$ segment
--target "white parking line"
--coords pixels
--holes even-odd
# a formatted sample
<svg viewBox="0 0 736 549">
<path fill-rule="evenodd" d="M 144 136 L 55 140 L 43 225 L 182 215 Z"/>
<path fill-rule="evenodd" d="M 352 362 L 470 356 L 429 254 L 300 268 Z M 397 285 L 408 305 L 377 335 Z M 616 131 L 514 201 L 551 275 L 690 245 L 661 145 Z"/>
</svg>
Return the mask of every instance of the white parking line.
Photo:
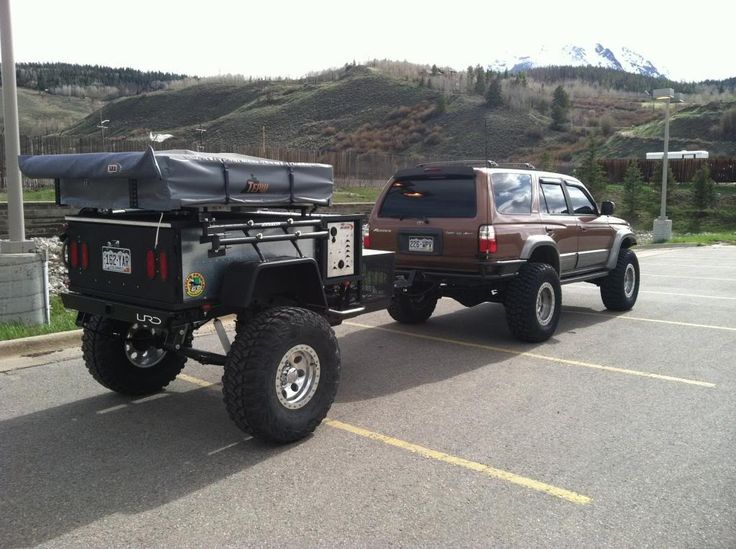
<svg viewBox="0 0 736 549">
<path fill-rule="evenodd" d="M 226 450 L 234 447 L 240 444 L 253 438 L 254 437 L 248 437 L 244 439 L 227 445 L 207 453 L 208 456 L 211 456 Z"/>
<path fill-rule="evenodd" d="M 688 297 L 719 300 L 736 300 L 736 297 L 732 296 L 717 296 L 713 295 L 691 294 L 684 293 L 664 292 L 649 290 L 641 290 L 640 288 L 639 293 L 665 295 L 671 296 Z M 565 288 L 565 290 L 575 289 L 599 292 L 599 288 L 592 286 L 570 285 Z"/>
<path fill-rule="evenodd" d="M 96 414 L 105 414 L 119 410 L 126 408 L 129 405 L 125 404 L 121 404 L 112 407 L 97 411 Z"/>
<path fill-rule="evenodd" d="M 171 393 L 158 393 L 131 401 L 132 403 L 137 404 L 143 403 L 171 396 Z"/>
<path fill-rule="evenodd" d="M 661 274 L 649 273 L 645 271 L 641 276 L 648 277 L 673 278 L 681 279 L 700 280 L 698 281 L 706 280 L 715 281 L 719 281 L 736 282 L 736 278 L 728 278 L 706 277 L 698 276 L 694 274 L 690 276 L 682 275 L 673 275 Z"/>
</svg>

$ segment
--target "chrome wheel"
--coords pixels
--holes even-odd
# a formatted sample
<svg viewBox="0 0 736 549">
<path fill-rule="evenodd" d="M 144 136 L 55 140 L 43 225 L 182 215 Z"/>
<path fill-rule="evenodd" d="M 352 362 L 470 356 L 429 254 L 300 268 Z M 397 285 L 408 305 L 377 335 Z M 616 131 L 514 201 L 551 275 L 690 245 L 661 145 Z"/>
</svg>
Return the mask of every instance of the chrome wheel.
<svg viewBox="0 0 736 549">
<path fill-rule="evenodd" d="M 544 282 L 539 288 L 536 301 L 536 315 L 538 323 L 542 326 L 548 325 L 554 316 L 555 306 L 555 296 L 554 289 L 549 282 Z"/>
<path fill-rule="evenodd" d="M 142 326 L 138 324 L 133 324 L 127 332 L 124 342 L 125 355 L 130 363 L 139 368 L 150 368 L 160 363 L 167 356 L 167 351 L 162 348 L 162 343 L 164 339 L 164 335 L 163 331 L 153 328 Z"/>
<path fill-rule="evenodd" d="M 302 408 L 312 399 L 318 387 L 320 376 L 320 362 L 316 351 L 309 345 L 301 344 L 293 347 L 285 353 L 278 366 L 275 379 L 275 389 L 279 402 L 286 408 L 292 410 Z"/>
<path fill-rule="evenodd" d="M 627 298 L 631 298 L 634 292 L 636 285 L 636 271 L 633 264 L 629 263 L 626 268 L 624 275 L 624 293 Z"/>
</svg>

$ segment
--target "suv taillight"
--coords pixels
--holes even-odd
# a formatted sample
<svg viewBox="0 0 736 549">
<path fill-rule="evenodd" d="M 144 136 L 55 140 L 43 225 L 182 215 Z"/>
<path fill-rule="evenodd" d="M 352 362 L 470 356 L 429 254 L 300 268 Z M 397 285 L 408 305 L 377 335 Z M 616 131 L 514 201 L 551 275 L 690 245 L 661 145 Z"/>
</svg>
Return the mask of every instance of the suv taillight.
<svg viewBox="0 0 736 549">
<path fill-rule="evenodd" d="M 482 225 L 479 229 L 479 252 L 487 254 L 497 252 L 497 245 L 495 231 L 494 227 L 490 225 Z"/>
<path fill-rule="evenodd" d="M 368 249 L 371 247 L 370 232 L 370 228 L 369 224 L 365 224 L 362 226 L 363 248 Z"/>
</svg>

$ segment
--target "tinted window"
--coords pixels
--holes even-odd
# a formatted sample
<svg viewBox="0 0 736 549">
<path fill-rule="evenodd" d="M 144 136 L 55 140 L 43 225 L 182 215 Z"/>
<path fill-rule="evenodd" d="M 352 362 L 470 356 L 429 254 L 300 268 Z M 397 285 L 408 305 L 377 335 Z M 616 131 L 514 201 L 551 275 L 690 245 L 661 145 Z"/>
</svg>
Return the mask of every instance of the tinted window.
<svg viewBox="0 0 736 549">
<path fill-rule="evenodd" d="M 393 182 L 385 197 L 379 213 L 379 217 L 412 218 L 471 218 L 476 216 L 476 191 L 475 178 L 465 179 L 424 179 L 398 180 Z"/>
<path fill-rule="evenodd" d="M 596 214 L 597 210 L 595 205 L 580 187 L 568 184 L 567 189 L 571 202 L 572 209 L 575 214 Z"/>
<path fill-rule="evenodd" d="M 541 186 L 542 192 L 542 200 L 543 204 L 540 205 L 541 209 L 546 211 L 551 214 L 567 214 L 568 212 L 562 185 L 558 183 L 552 183 L 542 182 Z"/>
<path fill-rule="evenodd" d="M 506 213 L 510 214 L 519 213 L 531 213 L 531 188 L 532 182 L 530 174 L 495 173 L 491 175 L 494 200 L 496 209 L 500 213 Z"/>
</svg>

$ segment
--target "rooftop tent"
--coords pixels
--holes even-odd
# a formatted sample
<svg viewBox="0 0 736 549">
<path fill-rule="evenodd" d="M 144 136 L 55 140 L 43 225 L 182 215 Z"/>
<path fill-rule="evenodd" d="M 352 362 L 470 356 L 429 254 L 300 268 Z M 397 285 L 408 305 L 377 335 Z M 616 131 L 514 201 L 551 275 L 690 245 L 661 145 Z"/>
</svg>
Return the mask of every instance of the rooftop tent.
<svg viewBox="0 0 736 549">
<path fill-rule="evenodd" d="M 310 163 L 291 163 L 229 153 L 208 153 L 183 150 L 157 151 L 150 148 L 143 152 L 68 154 L 52 155 L 24 155 L 19 157 L 21 171 L 28 177 L 54 179 L 58 184 L 58 197 L 60 203 L 79 208 L 116 209 L 134 208 L 163 211 L 210 205 L 273 207 L 304 206 L 312 205 L 327 206 L 331 201 L 333 186 L 333 171 L 330 165 Z"/>
</svg>

